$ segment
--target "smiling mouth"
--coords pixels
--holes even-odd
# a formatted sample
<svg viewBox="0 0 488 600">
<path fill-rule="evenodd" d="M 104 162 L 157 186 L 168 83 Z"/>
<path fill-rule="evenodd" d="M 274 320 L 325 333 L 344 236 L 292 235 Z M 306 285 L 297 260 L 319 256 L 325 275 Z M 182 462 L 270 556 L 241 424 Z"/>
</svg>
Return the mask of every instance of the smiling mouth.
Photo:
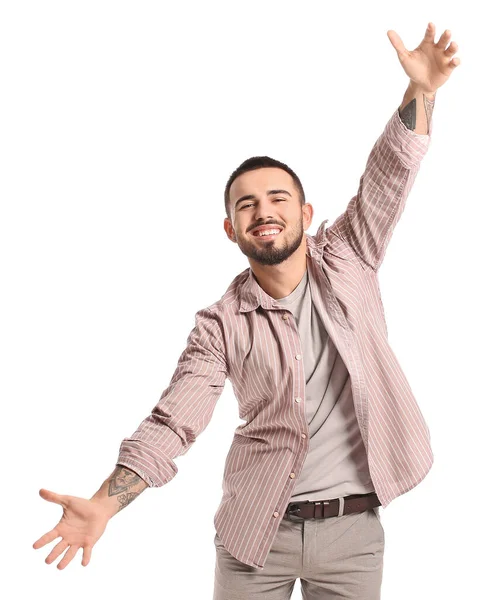
<svg viewBox="0 0 488 600">
<path fill-rule="evenodd" d="M 257 238 L 258 240 L 265 241 L 269 241 L 274 239 L 279 236 L 281 232 L 280 233 L 268 235 L 254 235 L 253 237 Z"/>
<path fill-rule="evenodd" d="M 279 230 L 279 231 L 280 232 L 269 235 L 268 235 L 252 234 L 253 236 L 254 237 L 260 240 L 266 241 L 271 240 L 279 236 L 282 231 L 283 230 Z"/>
</svg>

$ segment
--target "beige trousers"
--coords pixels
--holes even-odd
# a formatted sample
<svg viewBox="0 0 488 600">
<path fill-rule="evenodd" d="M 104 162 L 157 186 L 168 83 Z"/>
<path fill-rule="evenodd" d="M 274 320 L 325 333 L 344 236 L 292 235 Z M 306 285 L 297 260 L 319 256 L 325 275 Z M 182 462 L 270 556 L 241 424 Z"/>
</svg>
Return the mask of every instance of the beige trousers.
<svg viewBox="0 0 488 600">
<path fill-rule="evenodd" d="M 296 579 L 300 578 L 303 600 L 380 600 L 385 538 L 378 507 L 361 512 L 321 519 L 303 519 L 293 515 L 282 519 L 275 539 L 262 571 L 236 560 L 224 547 L 217 534 L 214 539 L 216 554 L 214 593 L 213 600 L 287 600 L 291 598 Z"/>
</svg>

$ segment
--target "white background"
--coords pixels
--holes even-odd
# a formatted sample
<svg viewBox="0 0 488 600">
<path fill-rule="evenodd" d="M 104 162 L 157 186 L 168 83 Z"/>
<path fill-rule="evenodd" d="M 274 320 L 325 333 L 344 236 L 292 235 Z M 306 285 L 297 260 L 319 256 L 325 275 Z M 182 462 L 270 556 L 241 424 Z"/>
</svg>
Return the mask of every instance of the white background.
<svg viewBox="0 0 488 600">
<path fill-rule="evenodd" d="M 111 520 L 87 567 L 81 567 L 82 550 L 63 571 L 43 561 L 57 541 L 35 551 L 31 544 L 58 522 L 62 508 L 39 497 L 39 488 L 90 498 L 114 468 L 120 443 L 150 412 L 170 380 L 198 310 L 219 299 L 235 276 L 250 264 L 225 234 L 223 191 L 230 173 L 246 158 L 264 153 L 290 165 L 299 175 L 315 212 L 310 235 L 326 217 L 331 225 L 355 193 L 370 150 L 404 95 L 408 79 L 385 32 L 394 28 L 411 51 L 420 43 L 429 20 L 437 26 L 436 41 L 445 29 L 451 29 L 461 64 L 437 94 L 431 143 L 379 273 L 391 343 L 430 428 L 435 462 L 425 481 L 380 512 L 386 538 L 382 600 L 479 597 L 486 589 L 486 444 L 487 392 L 486 245 L 487 189 L 486 32 L 475 2 L 339 3 L 314 2 L 150 2 L 66 1 L 22 2 L 2 2 L 0 13 L 0 97 L 1 409 L 4 494 L 2 500 L 2 589 L 10 588 L 9 598 L 212 598 L 215 560 L 213 517 L 220 501 L 223 467 L 235 428 L 240 424 L 236 401 L 228 381 L 209 425 L 188 454 L 175 460 L 180 471 L 166 487 L 148 490 Z M 298 580 L 292 598 L 301 598 Z"/>
</svg>

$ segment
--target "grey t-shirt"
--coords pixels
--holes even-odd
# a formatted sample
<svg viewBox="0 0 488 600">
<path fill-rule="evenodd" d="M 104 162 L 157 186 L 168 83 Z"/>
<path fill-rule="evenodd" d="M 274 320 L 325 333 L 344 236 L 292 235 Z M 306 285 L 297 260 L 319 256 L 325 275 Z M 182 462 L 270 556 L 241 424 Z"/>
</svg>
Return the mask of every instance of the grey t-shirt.
<svg viewBox="0 0 488 600">
<path fill-rule="evenodd" d="M 276 301 L 291 312 L 295 319 L 301 340 L 306 386 L 306 412 L 310 435 L 310 447 L 290 501 L 325 500 L 355 494 L 364 494 L 375 491 L 370 476 L 365 448 L 360 432 L 354 406 L 349 373 L 315 308 L 307 270 L 297 287 L 287 296 Z"/>
</svg>

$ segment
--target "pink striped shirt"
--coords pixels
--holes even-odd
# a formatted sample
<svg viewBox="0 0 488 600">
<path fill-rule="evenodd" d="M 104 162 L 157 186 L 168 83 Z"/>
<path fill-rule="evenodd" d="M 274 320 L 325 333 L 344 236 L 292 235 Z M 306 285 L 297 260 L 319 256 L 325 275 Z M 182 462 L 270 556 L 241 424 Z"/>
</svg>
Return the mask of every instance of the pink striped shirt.
<svg viewBox="0 0 488 600">
<path fill-rule="evenodd" d="M 208 424 L 228 377 L 238 401 L 239 417 L 246 422 L 238 426 L 224 466 L 222 499 L 214 518 L 215 529 L 226 549 L 241 562 L 262 569 L 293 491 L 294 483 L 303 465 L 310 444 L 305 408 L 305 382 L 300 335 L 291 313 L 259 287 L 249 268 L 237 275 L 220 300 L 196 313 L 195 324 L 172 378 L 156 406 L 131 437 L 122 440 L 117 463 L 136 471 L 152 488 L 167 484 L 178 472 L 174 459 L 186 453 Z M 323 220 L 314 236 L 305 233 L 310 281 L 322 320 L 349 371 L 357 419 L 367 454 L 371 479 L 382 506 L 416 486 L 428 474 L 433 462 L 429 430 L 389 341 L 377 275 L 389 242 L 430 141 L 433 123 L 427 135 L 416 134 L 401 122 L 397 108 L 371 151 L 356 194 L 333 224 L 326 228 Z"/>
</svg>

